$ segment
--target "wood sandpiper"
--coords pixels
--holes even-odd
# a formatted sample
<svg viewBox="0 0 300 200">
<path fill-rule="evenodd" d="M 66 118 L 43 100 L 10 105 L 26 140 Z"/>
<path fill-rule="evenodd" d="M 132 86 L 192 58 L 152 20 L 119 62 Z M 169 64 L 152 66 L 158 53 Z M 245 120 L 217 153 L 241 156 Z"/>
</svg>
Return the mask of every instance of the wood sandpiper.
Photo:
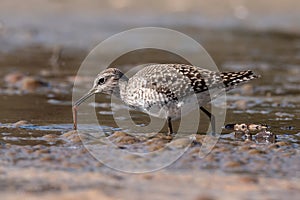
<svg viewBox="0 0 300 200">
<path fill-rule="evenodd" d="M 190 103 L 190 96 L 196 95 L 199 108 L 203 112 L 209 117 L 211 124 L 213 133 L 215 133 L 215 116 L 203 107 L 203 106 L 218 96 L 218 94 L 214 95 L 210 93 L 210 89 L 218 89 L 223 88 L 228 91 L 243 83 L 259 77 L 249 70 L 237 72 L 217 72 L 190 65 L 182 64 L 153 64 L 145 67 L 130 78 L 127 78 L 118 68 L 109 68 L 99 73 L 94 81 L 92 89 L 79 99 L 75 103 L 73 107 L 74 129 L 77 130 L 77 110 L 79 105 L 94 94 L 99 93 L 114 95 L 119 98 L 127 105 L 135 109 L 156 117 L 166 118 L 168 127 L 168 133 L 172 134 L 173 130 L 171 121 L 180 118 L 182 106 Z M 162 110 L 168 111 L 162 114 Z"/>
</svg>

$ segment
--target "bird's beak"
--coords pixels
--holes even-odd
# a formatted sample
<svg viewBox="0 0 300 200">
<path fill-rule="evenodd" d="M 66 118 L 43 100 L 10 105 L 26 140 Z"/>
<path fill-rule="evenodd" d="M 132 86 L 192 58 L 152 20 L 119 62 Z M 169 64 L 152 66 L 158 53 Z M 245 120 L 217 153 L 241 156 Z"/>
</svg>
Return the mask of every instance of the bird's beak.
<svg viewBox="0 0 300 200">
<path fill-rule="evenodd" d="M 93 88 L 88 92 L 75 102 L 74 106 L 76 106 L 76 107 L 80 105 L 82 103 L 87 99 L 96 93 L 95 91 L 97 91 Z"/>
</svg>

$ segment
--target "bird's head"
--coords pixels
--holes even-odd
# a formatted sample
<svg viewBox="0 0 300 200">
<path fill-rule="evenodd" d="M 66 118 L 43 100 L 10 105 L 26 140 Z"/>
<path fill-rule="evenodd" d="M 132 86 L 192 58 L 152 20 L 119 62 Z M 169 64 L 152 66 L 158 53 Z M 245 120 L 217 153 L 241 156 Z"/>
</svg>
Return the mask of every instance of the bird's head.
<svg viewBox="0 0 300 200">
<path fill-rule="evenodd" d="M 127 77 L 118 69 L 116 68 L 109 68 L 99 73 L 101 74 L 98 74 L 94 81 L 94 83 L 92 89 L 78 100 L 76 101 L 74 105 L 78 106 L 87 99 L 91 96 L 98 93 L 102 93 L 111 95 L 114 94 L 118 96 L 119 94 L 119 81 L 120 79 L 128 81 Z"/>
</svg>

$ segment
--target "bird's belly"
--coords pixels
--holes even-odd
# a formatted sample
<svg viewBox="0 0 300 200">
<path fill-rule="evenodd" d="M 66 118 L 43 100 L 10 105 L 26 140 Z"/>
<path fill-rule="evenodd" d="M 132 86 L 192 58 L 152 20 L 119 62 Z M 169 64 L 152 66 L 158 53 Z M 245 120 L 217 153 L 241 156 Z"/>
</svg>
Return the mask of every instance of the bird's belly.
<svg viewBox="0 0 300 200">
<path fill-rule="evenodd" d="M 181 101 L 162 103 L 164 104 L 158 103 L 150 106 L 144 105 L 146 106 L 139 106 L 138 110 L 140 110 L 152 116 L 165 119 L 169 117 L 173 118 L 171 119 L 176 119 L 180 118 L 180 117 L 188 114 L 192 111 L 198 108 L 199 108 L 199 104 L 197 98 L 193 97 L 195 98 L 190 97 L 185 99 Z"/>
<path fill-rule="evenodd" d="M 205 91 L 197 94 L 181 97 L 177 95 L 177 100 L 172 100 L 168 99 L 162 94 L 157 93 L 148 88 L 131 87 L 130 91 L 127 92 L 131 94 L 122 100 L 127 104 L 131 106 L 133 109 L 141 111 L 146 113 L 152 116 L 165 119 L 169 117 L 173 119 L 177 119 L 183 116 L 188 114 L 192 111 L 210 102 L 211 100 L 209 91 Z"/>
</svg>

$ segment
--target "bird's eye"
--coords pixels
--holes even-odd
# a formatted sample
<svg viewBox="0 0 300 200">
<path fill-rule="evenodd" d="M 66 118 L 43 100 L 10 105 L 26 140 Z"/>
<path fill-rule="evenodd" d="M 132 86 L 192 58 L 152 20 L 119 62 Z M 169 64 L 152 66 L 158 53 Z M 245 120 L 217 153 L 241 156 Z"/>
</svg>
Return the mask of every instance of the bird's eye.
<svg viewBox="0 0 300 200">
<path fill-rule="evenodd" d="M 105 78 L 100 78 L 98 81 L 98 85 L 101 85 L 105 83 Z"/>
</svg>

